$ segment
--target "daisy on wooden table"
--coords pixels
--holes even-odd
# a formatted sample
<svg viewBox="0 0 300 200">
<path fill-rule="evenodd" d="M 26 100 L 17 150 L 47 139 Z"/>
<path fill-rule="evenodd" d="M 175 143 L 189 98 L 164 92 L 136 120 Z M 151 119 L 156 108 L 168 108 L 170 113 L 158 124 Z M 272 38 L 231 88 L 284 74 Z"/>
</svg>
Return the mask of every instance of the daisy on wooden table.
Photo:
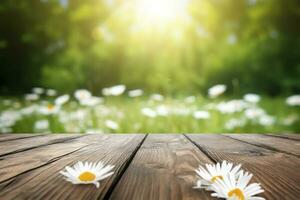
<svg viewBox="0 0 300 200">
<path fill-rule="evenodd" d="M 66 166 L 64 171 L 60 171 L 60 174 L 64 175 L 66 180 L 74 184 L 94 184 L 98 189 L 100 186 L 100 181 L 112 175 L 115 172 L 111 172 L 111 170 L 115 167 L 111 165 L 109 165 L 105 166 L 102 162 L 94 163 L 90 162 L 92 163 L 86 162 L 84 163 L 80 161 L 80 162 L 76 163 L 73 167 Z"/>
<path fill-rule="evenodd" d="M 212 190 L 211 187 L 211 185 L 219 179 L 222 180 L 230 173 L 237 175 L 241 166 L 242 165 L 238 165 L 234 167 L 232 163 L 228 163 L 225 161 L 224 161 L 220 164 L 221 163 L 213 164 L 206 164 L 206 169 L 201 166 L 199 166 L 199 168 L 195 170 L 198 175 L 200 179 L 197 182 L 197 186 L 196 184 L 195 188 L 204 188 L 208 190 Z"/>
<path fill-rule="evenodd" d="M 215 193 L 212 194 L 212 196 L 220 198 L 228 199 L 233 200 L 266 200 L 262 197 L 260 197 L 254 196 L 263 192 L 265 192 L 264 191 L 258 183 L 251 183 L 249 186 L 248 184 L 252 177 L 252 175 L 247 172 L 245 174 L 242 170 L 240 174 L 239 172 L 238 178 L 235 177 L 235 174 L 231 173 L 230 172 L 228 176 L 226 176 L 222 179 L 217 179 L 211 186 L 212 189 Z"/>
</svg>

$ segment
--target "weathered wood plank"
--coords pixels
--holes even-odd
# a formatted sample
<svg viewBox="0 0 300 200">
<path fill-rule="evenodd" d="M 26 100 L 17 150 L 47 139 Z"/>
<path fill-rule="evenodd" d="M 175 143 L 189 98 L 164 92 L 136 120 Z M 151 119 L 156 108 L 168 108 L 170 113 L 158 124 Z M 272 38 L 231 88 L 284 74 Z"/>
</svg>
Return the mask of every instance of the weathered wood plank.
<svg viewBox="0 0 300 200">
<path fill-rule="evenodd" d="M 99 135 L 99 138 L 94 140 L 94 143 L 62 158 L 58 160 L 41 167 L 17 176 L 10 180 L 0 184 L 0 196 L 5 198 L 6 200 L 15 199 L 33 199 L 37 200 L 58 199 L 62 200 L 65 199 L 103 199 L 111 186 L 115 184 L 123 173 L 125 167 L 139 147 L 144 139 L 145 135 L 135 135 Z M 115 171 L 114 175 L 102 181 L 100 188 L 97 189 L 94 185 L 73 185 L 65 181 L 59 173 L 65 166 L 74 164 L 78 161 L 86 161 L 95 162 L 100 161 L 115 165 L 114 171 Z"/>
<path fill-rule="evenodd" d="M 47 134 L 0 134 L 0 142 L 4 142 L 12 140 L 24 139 L 25 138 L 36 137 L 45 135 Z"/>
<path fill-rule="evenodd" d="M 243 164 L 243 168 L 254 174 L 253 180 L 261 183 L 265 191 L 261 196 L 263 196 L 267 199 L 299 199 L 300 195 L 300 176 L 299 172 L 300 164 L 300 159 L 294 156 L 269 150 L 256 146 L 238 141 L 229 137 L 218 135 L 195 135 L 189 134 L 188 137 L 193 141 L 209 156 L 216 161 L 228 160 L 237 164 L 239 163 Z"/>
<path fill-rule="evenodd" d="M 285 138 L 293 140 L 297 140 L 300 141 L 300 134 L 299 133 L 297 134 L 266 134 L 268 135 L 276 137 Z"/>
<path fill-rule="evenodd" d="M 0 156 L 4 156 L 10 154 L 17 153 L 23 151 L 24 151 L 42 146 L 66 141 L 84 136 L 85 135 L 78 135 L 80 134 L 74 135 L 52 134 L 54 135 L 46 135 L 39 137 L 32 137 L 15 140 L 8 141 L 0 143 Z"/>
<path fill-rule="evenodd" d="M 78 150 L 91 144 L 96 139 L 100 139 L 99 136 L 88 135 L 75 139 L 71 141 L 67 141 L 44 146 L 26 151 L 8 155 L 6 156 L 0 157 L 0 183 L 5 181 L 27 171 L 40 167 L 61 158 L 62 157 Z"/>
<path fill-rule="evenodd" d="M 149 135 L 132 161 L 116 187 L 113 191 L 110 200 L 126 200 L 159 199 L 163 200 L 172 199 L 212 199 L 209 192 L 202 190 L 193 189 L 197 180 L 196 173 L 193 171 L 199 166 L 197 165 L 211 162 L 196 146 L 191 143 L 182 135 Z"/>
<path fill-rule="evenodd" d="M 292 154 L 298 157 L 300 156 L 300 141 L 290 140 L 291 139 L 278 138 L 270 136 L 259 134 L 225 134 L 228 136 L 245 142 L 260 146 L 273 150 L 281 152 L 284 152 L 288 154 Z"/>
</svg>

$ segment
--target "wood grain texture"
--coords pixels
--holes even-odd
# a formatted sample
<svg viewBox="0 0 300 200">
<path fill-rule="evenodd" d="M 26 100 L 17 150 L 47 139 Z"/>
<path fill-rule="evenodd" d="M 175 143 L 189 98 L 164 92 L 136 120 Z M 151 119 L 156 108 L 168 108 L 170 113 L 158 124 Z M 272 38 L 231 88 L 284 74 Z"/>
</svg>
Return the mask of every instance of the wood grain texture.
<svg viewBox="0 0 300 200">
<path fill-rule="evenodd" d="M 299 172 L 300 164 L 300 159 L 294 156 L 283 153 L 272 151 L 264 148 L 241 142 L 229 137 L 220 135 L 198 135 L 188 134 L 187 136 L 194 142 L 209 156 L 216 161 L 219 162 L 223 160 L 227 160 L 236 164 L 241 163 L 243 168 L 251 172 L 254 176 L 253 181 L 261 183 L 265 191 L 261 196 L 265 197 L 267 199 L 274 199 L 297 200 L 300 196 L 300 176 Z"/>
<path fill-rule="evenodd" d="M 276 137 L 285 138 L 293 140 L 297 140 L 300 141 L 300 134 L 299 133 L 297 134 L 266 134 L 274 137 Z"/>
<path fill-rule="evenodd" d="M 5 197 L 5 200 L 18 199 L 50 200 L 57 199 L 63 200 L 64 199 L 104 199 L 105 195 L 120 177 L 127 163 L 138 148 L 146 135 L 133 135 L 100 135 L 92 141 L 89 146 L 82 148 L 77 151 L 67 155 L 56 161 L 50 163 L 39 168 L 28 171 L 5 182 L 0 185 L 0 197 Z M 79 161 L 86 161 L 93 162 L 102 161 L 106 163 L 115 165 L 114 171 L 115 171 L 114 175 L 102 181 L 100 188 L 97 189 L 94 185 L 73 185 L 70 183 L 65 181 L 59 173 L 65 166 L 74 164 Z"/>
<path fill-rule="evenodd" d="M 196 146 L 191 143 L 182 135 L 176 135 L 149 135 L 137 153 L 116 187 L 112 193 L 111 200 L 141 200 L 145 199 L 166 200 L 170 199 L 174 200 L 185 199 L 212 199 L 209 192 L 202 190 L 193 189 L 196 183 L 197 179 L 196 173 L 194 171 L 198 166 L 199 164 L 212 163 Z"/>
<path fill-rule="evenodd" d="M 226 134 L 227 136 L 252 144 L 266 148 L 272 150 L 294 155 L 298 157 L 300 156 L 300 141 L 287 139 L 258 134 Z"/>
<path fill-rule="evenodd" d="M 27 171 L 37 168 L 55 161 L 66 155 L 74 152 L 88 145 L 98 137 L 90 135 L 86 135 L 86 136 L 75 139 L 71 141 L 67 141 L 59 143 L 56 143 L 28 150 L 28 151 L 21 152 L 0 157 L 0 183 L 5 181 Z"/>
<path fill-rule="evenodd" d="M 52 135 L 45 135 L 38 137 L 32 137 L 15 140 L 12 140 L 0 143 L 0 156 L 4 156 L 7 155 L 24 151 L 35 148 L 51 144 L 58 143 L 77 138 L 84 136 L 82 135 L 68 135 L 58 134 L 54 134 Z"/>
<path fill-rule="evenodd" d="M 32 137 L 37 137 L 42 136 L 47 134 L 0 134 L 0 142 L 4 142 L 14 140 L 22 139 Z"/>
</svg>

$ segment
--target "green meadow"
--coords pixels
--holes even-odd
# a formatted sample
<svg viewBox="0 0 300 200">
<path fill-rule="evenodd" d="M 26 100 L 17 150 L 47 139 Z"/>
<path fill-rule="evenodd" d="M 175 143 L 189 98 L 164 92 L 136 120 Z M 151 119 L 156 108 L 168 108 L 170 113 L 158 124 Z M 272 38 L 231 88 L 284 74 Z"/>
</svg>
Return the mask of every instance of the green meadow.
<svg viewBox="0 0 300 200">
<path fill-rule="evenodd" d="M 231 132 L 232 133 L 277 133 L 281 132 L 290 133 L 300 132 L 299 119 L 299 107 L 291 106 L 286 103 L 286 99 L 282 98 L 277 98 L 261 97 L 260 101 L 256 103 L 250 103 L 245 100 L 236 98 L 232 99 L 221 97 L 214 99 L 202 96 L 176 97 L 165 97 L 155 98 L 155 95 L 151 96 L 129 97 L 125 94 L 121 96 L 114 96 L 99 98 L 98 102 L 93 103 L 93 105 L 82 105 L 76 98 L 71 98 L 66 102 L 59 106 L 55 105 L 55 101 L 56 97 L 47 97 L 32 101 L 15 98 L 6 98 L 1 100 L 1 120 L 2 126 L 0 130 L 3 132 L 28 133 L 34 132 L 39 133 L 110 133 L 217 133 Z"/>
</svg>

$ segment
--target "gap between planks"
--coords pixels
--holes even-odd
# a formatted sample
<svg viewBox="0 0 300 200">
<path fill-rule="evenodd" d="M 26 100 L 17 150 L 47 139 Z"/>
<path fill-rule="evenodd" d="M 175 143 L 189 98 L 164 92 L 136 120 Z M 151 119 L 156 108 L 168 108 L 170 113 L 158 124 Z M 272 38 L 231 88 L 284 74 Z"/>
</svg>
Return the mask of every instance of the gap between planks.
<svg viewBox="0 0 300 200">
<path fill-rule="evenodd" d="M 185 136 L 187 140 L 188 140 L 196 147 L 205 155 L 214 163 L 215 163 L 215 164 L 219 161 L 213 157 L 208 153 L 207 152 L 206 150 L 199 145 L 189 137 L 185 134 L 182 135 Z"/>
<path fill-rule="evenodd" d="M 124 167 L 122 167 L 119 173 L 119 177 L 118 175 L 113 181 L 111 185 L 106 193 L 104 197 L 104 199 L 109 199 L 116 186 L 121 179 L 124 174 L 128 168 L 134 158 L 148 136 L 148 134 L 145 134 L 145 136 L 140 143 L 133 152 L 127 160 L 123 163 Z"/>
<path fill-rule="evenodd" d="M 295 140 L 291 140 L 287 138 L 285 138 L 273 137 L 269 135 L 255 134 L 221 134 L 227 137 L 229 137 L 238 141 L 246 143 L 252 145 L 270 150 L 276 152 L 283 153 L 294 156 L 300 158 L 300 142 Z"/>
</svg>

